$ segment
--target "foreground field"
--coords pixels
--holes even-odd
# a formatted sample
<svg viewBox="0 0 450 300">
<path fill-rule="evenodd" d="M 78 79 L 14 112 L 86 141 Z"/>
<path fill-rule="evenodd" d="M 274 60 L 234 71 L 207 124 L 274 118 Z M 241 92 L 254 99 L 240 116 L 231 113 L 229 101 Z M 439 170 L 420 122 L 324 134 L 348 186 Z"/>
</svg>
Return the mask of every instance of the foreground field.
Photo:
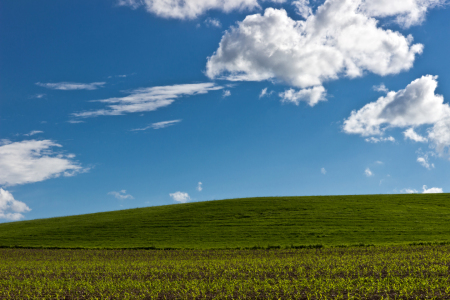
<svg viewBox="0 0 450 300">
<path fill-rule="evenodd" d="M 391 246 L 386 247 L 329 248 L 321 249 L 221 250 L 50 250 L 26 249 L 0 249 L 0 299 L 433 299 L 450 299 L 450 246 Z"/>
<path fill-rule="evenodd" d="M 254 198 L 213 201 L 143 208 L 84 215 L 0 224 L 0 246 L 7 247 L 16 246 L 35 247 L 127 248 L 146 247 L 162 248 L 197 249 L 281 246 L 321 245 L 330 246 L 360 244 L 405 244 L 417 242 L 450 242 L 450 194 L 417 194 L 415 195 L 382 195 Z"/>
</svg>

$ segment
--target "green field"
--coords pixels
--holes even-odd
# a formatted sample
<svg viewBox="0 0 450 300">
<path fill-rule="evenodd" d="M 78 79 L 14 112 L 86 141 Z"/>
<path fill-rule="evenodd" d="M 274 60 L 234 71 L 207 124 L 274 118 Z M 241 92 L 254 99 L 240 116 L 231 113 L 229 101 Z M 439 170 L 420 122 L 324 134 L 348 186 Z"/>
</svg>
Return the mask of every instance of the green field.
<svg viewBox="0 0 450 300">
<path fill-rule="evenodd" d="M 375 195 L 251 198 L 201 202 L 134 209 L 93 214 L 7 223 L 0 224 L 0 246 L 5 247 L 114 248 L 163 248 L 192 249 L 243 248 L 277 246 L 284 247 L 315 245 L 330 246 L 364 244 L 385 245 L 427 242 L 450 242 L 450 194 L 413 194 L 411 195 Z"/>
<path fill-rule="evenodd" d="M 393 246 L 309 249 L 227 250 L 91 250 L 0 249 L 0 299 L 107 299 L 111 300 L 138 299 L 300 299 L 308 300 L 347 299 L 450 299 L 450 246 Z"/>
</svg>

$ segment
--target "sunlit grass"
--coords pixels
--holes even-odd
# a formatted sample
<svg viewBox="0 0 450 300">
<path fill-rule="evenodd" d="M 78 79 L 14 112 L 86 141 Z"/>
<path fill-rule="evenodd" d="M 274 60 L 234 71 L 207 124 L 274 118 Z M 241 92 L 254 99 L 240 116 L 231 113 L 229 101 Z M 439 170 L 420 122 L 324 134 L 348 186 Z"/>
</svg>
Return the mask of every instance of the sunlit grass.
<svg viewBox="0 0 450 300">
<path fill-rule="evenodd" d="M 47 247 L 124 248 L 172 248 L 185 249 L 242 248 L 277 246 L 283 247 L 315 245 L 331 246 L 365 244 L 385 245 L 392 244 L 405 244 L 421 242 L 446 242 L 450 240 L 450 194 L 416 194 L 414 195 L 383 195 L 252 198 L 178 204 L 75 216 L 0 224 L 0 246 Z"/>
</svg>

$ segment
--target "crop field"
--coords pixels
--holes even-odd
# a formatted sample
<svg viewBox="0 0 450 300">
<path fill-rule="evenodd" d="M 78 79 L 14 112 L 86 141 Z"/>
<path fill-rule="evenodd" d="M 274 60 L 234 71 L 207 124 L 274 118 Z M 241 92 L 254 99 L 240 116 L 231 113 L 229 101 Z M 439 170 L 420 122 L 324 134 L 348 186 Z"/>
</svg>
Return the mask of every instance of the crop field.
<svg viewBox="0 0 450 300">
<path fill-rule="evenodd" d="M 38 249 L 0 249 L 0 299 L 450 299 L 450 246 L 440 245 L 421 246 L 391 246 L 307 249 L 212 250 L 60 250 Z"/>
<path fill-rule="evenodd" d="M 406 244 L 422 242 L 450 242 L 450 194 L 414 194 L 412 195 L 372 195 L 251 198 L 211 201 L 141 208 L 84 215 L 5 223 L 0 225 L 0 247 L 21 247 L 90 248 L 138 248 L 215 249 L 278 246 L 282 247 L 315 245 L 334 246 L 364 244 L 385 245 Z"/>
</svg>

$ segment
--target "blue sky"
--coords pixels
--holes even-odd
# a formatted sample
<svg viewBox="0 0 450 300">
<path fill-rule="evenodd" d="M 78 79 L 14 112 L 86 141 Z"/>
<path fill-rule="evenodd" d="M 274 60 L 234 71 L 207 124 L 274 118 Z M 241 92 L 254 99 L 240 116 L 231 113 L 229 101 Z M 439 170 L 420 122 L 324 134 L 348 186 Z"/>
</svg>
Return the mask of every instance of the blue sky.
<svg viewBox="0 0 450 300">
<path fill-rule="evenodd" d="M 299 0 L 295 1 L 219 0 L 187 0 L 181 4 L 176 0 L 22 1 L 2 1 L 0 11 L 0 222 L 70 215 L 139 207 L 254 196 L 368 194 L 450 192 L 449 148 L 450 144 L 450 55 L 450 11 L 445 0 Z"/>
</svg>

